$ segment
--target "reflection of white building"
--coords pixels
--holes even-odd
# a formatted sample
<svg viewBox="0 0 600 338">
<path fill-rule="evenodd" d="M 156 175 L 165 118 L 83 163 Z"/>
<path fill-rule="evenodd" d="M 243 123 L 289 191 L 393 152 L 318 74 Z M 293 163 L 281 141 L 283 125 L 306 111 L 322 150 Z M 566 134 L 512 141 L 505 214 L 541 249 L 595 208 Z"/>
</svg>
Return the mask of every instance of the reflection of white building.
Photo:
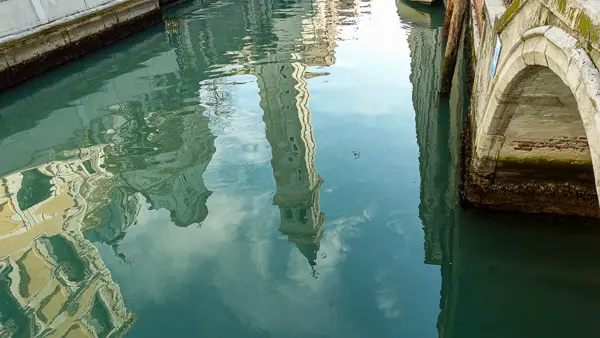
<svg viewBox="0 0 600 338">
<path fill-rule="evenodd" d="M 63 160 L 9 175 L 2 179 L 0 194 L 0 299 L 4 300 L 0 314 L 0 336 L 80 337 L 123 336 L 130 329 L 135 317 L 126 310 L 118 286 L 114 283 L 97 250 L 81 233 L 81 222 L 89 207 L 87 203 L 90 184 L 102 185 L 111 176 L 103 168 L 103 147 L 92 147 L 79 151 L 75 154 L 64 153 L 58 154 Z"/>
</svg>

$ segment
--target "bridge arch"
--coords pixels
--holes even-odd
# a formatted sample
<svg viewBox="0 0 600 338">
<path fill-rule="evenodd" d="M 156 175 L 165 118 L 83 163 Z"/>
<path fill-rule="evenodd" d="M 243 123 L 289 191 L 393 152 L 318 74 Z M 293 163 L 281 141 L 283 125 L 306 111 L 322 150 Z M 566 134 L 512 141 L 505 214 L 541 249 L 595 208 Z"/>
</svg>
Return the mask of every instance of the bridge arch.
<svg viewBox="0 0 600 338">
<path fill-rule="evenodd" d="M 600 196 L 600 119 L 600 73 L 585 50 L 581 47 L 576 39 L 560 28 L 549 26 L 544 26 L 528 30 L 511 49 L 502 52 L 501 62 L 488 90 L 487 103 L 478 108 L 484 108 L 477 113 L 478 122 L 475 136 L 472 168 L 479 177 L 492 178 L 495 174 L 498 160 L 502 153 L 510 155 L 509 148 L 520 149 L 514 138 L 518 123 L 535 123 L 534 129 L 543 132 L 546 127 L 555 130 L 545 133 L 558 145 L 562 143 L 574 148 L 581 147 L 579 157 L 584 156 L 591 160 L 597 195 Z M 537 120 L 531 116 L 524 116 L 532 112 L 537 112 Z M 543 115 L 550 108 L 559 110 Z M 520 128 L 520 134 L 527 133 L 527 128 Z M 530 145 L 522 149 L 531 151 Z"/>
</svg>

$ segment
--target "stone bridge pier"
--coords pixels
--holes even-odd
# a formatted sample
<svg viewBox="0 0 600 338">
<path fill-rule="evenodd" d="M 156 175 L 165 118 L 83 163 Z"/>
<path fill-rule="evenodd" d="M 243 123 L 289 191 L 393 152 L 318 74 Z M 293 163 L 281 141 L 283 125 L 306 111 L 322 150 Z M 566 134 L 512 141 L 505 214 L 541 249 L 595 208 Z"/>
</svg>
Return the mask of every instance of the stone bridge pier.
<svg viewBox="0 0 600 338">
<path fill-rule="evenodd" d="M 475 68 L 467 148 L 464 193 L 465 199 L 477 206 L 505 210 L 600 217 L 598 193 L 600 186 L 600 75 L 598 69 L 600 62 L 600 0 L 514 0 L 508 5 L 506 0 L 472 0 L 470 33 Z"/>
</svg>

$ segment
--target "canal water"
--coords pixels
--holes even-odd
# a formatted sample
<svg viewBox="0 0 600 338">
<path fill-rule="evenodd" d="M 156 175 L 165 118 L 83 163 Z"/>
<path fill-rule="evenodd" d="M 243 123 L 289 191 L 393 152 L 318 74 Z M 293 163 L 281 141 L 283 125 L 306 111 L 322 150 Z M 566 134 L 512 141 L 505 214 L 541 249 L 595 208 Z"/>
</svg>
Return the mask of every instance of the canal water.
<svg viewBox="0 0 600 338">
<path fill-rule="evenodd" d="M 443 7 L 420 7 L 403 0 L 262 0 L 195 1 L 167 10 L 164 23 L 0 95 L 0 337 L 443 337 L 447 338 L 516 337 L 600 337 L 600 228 L 588 221 L 461 210 L 458 192 L 459 141 L 468 100 L 464 88 L 465 66 L 459 67 L 450 99 L 437 99 L 442 48 Z"/>
</svg>

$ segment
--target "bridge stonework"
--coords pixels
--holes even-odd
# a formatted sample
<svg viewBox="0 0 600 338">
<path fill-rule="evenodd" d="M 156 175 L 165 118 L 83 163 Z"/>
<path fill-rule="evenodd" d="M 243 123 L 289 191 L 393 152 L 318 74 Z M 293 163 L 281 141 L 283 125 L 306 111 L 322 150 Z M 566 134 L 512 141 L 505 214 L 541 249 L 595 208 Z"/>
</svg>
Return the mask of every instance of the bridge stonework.
<svg viewBox="0 0 600 338">
<path fill-rule="evenodd" d="M 484 0 L 481 15 L 477 11 L 478 2 L 474 0 L 474 20 L 483 15 L 483 24 L 471 23 L 475 58 L 475 67 L 470 119 L 470 146 L 464 188 L 466 199 L 477 206 L 508 210 L 600 217 L 598 190 L 600 186 L 600 87 L 600 2 L 593 0 L 514 0 L 509 6 L 502 0 Z"/>
</svg>

